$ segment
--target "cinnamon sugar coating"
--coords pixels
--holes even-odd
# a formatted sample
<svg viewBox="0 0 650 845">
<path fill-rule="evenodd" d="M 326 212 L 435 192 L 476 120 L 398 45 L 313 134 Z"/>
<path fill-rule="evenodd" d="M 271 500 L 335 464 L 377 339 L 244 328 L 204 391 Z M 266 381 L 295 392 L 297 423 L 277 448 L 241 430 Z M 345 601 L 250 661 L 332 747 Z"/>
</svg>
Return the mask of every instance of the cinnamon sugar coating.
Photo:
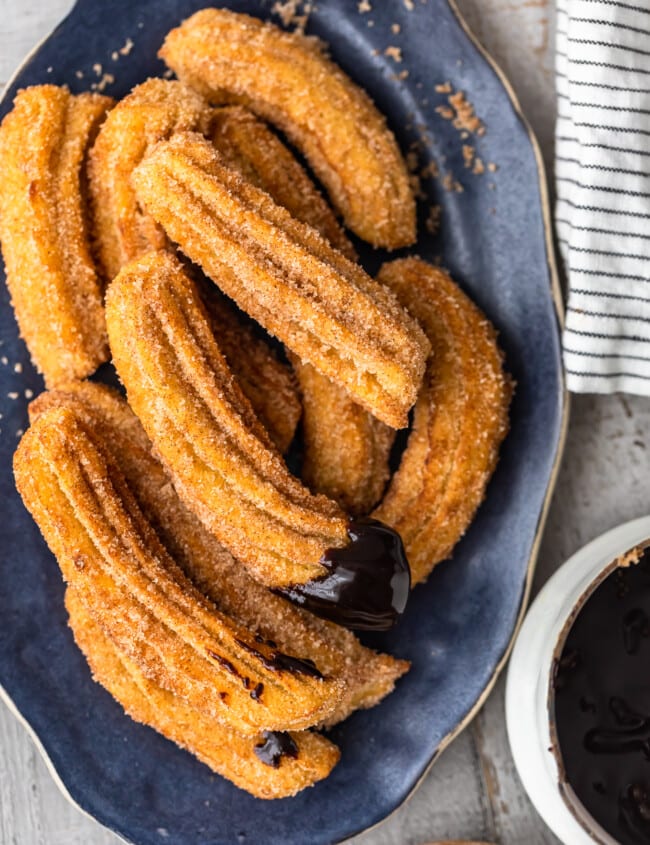
<svg viewBox="0 0 650 845">
<path fill-rule="evenodd" d="M 334 249 L 315 229 L 292 218 L 286 210 L 275 204 L 269 195 L 244 180 L 204 138 L 192 133 L 180 133 L 154 147 L 132 174 L 136 192 L 149 213 L 162 224 L 170 238 L 231 298 L 299 357 L 342 386 L 352 398 L 388 425 L 404 427 L 421 381 L 429 345 L 419 326 L 399 305 L 392 292 L 369 277 L 364 270 Z"/>
<path fill-rule="evenodd" d="M 19 91 L 12 110 L 3 120 L 0 130 L 0 235 L 8 285 L 20 331 L 35 365 L 49 386 L 77 377 L 81 378 L 91 374 L 109 357 L 102 302 L 102 289 L 92 257 L 85 209 L 84 170 L 87 149 L 113 100 L 96 94 L 71 95 L 67 89 L 51 85 L 40 85 Z"/>
<path fill-rule="evenodd" d="M 415 406 L 413 428 L 399 468 L 393 477 L 383 500 L 372 515 L 400 532 L 410 562 L 413 583 L 424 581 L 436 564 L 448 557 L 474 517 L 497 463 L 499 448 L 508 430 L 508 411 L 514 383 L 503 370 L 503 356 L 497 344 L 496 333 L 490 322 L 444 271 L 416 258 L 406 258 L 384 264 L 378 276 L 421 323 L 433 347 L 422 391 Z"/>
<path fill-rule="evenodd" d="M 316 175 L 326 188 L 332 203 L 355 234 L 374 245 L 391 249 L 411 245 L 416 239 L 415 201 L 410 187 L 407 169 L 393 134 L 367 94 L 350 80 L 326 55 L 319 41 L 294 33 L 288 33 L 259 19 L 225 9 L 208 8 L 197 12 L 168 34 L 159 54 L 179 78 L 213 101 L 240 103 L 278 127 L 305 156 Z"/>
</svg>

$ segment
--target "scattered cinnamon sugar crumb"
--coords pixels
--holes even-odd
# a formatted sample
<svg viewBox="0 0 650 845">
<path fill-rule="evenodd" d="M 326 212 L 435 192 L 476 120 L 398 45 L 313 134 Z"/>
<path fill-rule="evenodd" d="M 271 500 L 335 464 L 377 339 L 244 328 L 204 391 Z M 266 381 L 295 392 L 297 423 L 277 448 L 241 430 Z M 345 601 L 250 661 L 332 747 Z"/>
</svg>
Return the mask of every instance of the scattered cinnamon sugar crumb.
<svg viewBox="0 0 650 845">
<path fill-rule="evenodd" d="M 475 150 L 473 146 L 469 145 L 462 145 L 462 151 L 464 162 L 465 168 L 472 168 L 475 154 Z"/>
<path fill-rule="evenodd" d="M 488 171 L 492 173 L 496 172 L 498 170 L 498 166 L 497 164 L 493 162 L 488 162 L 487 167 Z"/>
<path fill-rule="evenodd" d="M 443 188 L 447 191 L 450 192 L 460 193 L 464 192 L 463 186 L 455 179 L 451 173 L 446 173 L 442 181 Z"/>
<path fill-rule="evenodd" d="M 439 178 L 439 167 L 435 161 L 431 161 L 421 169 L 420 174 L 421 178 Z"/>
<path fill-rule="evenodd" d="M 409 71 L 405 69 L 397 73 L 391 75 L 391 78 L 396 81 L 402 81 L 409 77 Z"/>
<path fill-rule="evenodd" d="M 15 400 L 19 398 L 19 394 L 16 392 L 8 392 L 7 396 L 8 396 L 9 399 Z"/>
<path fill-rule="evenodd" d="M 174 75 L 174 72 L 170 69 L 172 68 L 169 68 L 164 71 L 163 76 L 166 79 L 172 79 Z"/>
<path fill-rule="evenodd" d="M 134 46 L 134 43 L 131 38 L 127 38 L 125 44 L 118 51 L 120 55 L 124 56 L 129 55 L 132 50 Z"/>
<path fill-rule="evenodd" d="M 81 80 L 82 79 L 84 78 L 84 74 L 81 70 L 77 70 L 75 73 L 76 78 Z"/>
<path fill-rule="evenodd" d="M 28 388 L 29 389 L 25 389 L 24 394 L 25 398 L 29 400 L 33 398 L 34 394 L 32 390 Z"/>
<path fill-rule="evenodd" d="M 374 20 L 368 20 L 367 23 L 367 27 L 372 28 L 370 27 L 374 27 Z"/>
<path fill-rule="evenodd" d="M 3 365 L 7 365 L 8 363 L 8 359 L 6 356 L 2 356 L 0 359 L 0 361 Z"/>
<path fill-rule="evenodd" d="M 394 46 L 392 45 L 387 47 L 384 51 L 384 55 L 393 59 L 395 62 L 400 63 L 402 62 L 402 52 L 400 47 Z"/>
<path fill-rule="evenodd" d="M 475 133 L 480 136 L 485 134 L 485 128 L 478 116 L 475 113 L 473 105 L 467 101 L 464 92 L 458 91 L 448 97 L 448 102 L 456 110 L 456 116 L 452 123 L 458 130 L 465 130 L 471 133 Z"/>
<path fill-rule="evenodd" d="M 439 84 L 435 86 L 435 91 L 438 93 L 451 93 L 453 89 L 452 88 L 451 84 L 448 80 L 447 82 Z"/>
<path fill-rule="evenodd" d="M 358 11 L 362 14 L 370 12 L 372 9 L 371 3 L 367 0 L 361 0 L 358 4 Z"/>
<path fill-rule="evenodd" d="M 107 86 L 113 84 L 116 78 L 111 74 L 105 72 L 100 81 L 91 85 L 91 90 L 99 92 L 103 92 Z"/>
<path fill-rule="evenodd" d="M 22 373 L 23 369 L 22 364 L 19 362 L 14 365 L 14 372 L 17 373 Z"/>
<path fill-rule="evenodd" d="M 441 205 L 433 205 L 430 206 L 428 215 L 425 224 L 427 231 L 434 236 L 440 230 L 441 212 Z"/>
<path fill-rule="evenodd" d="M 117 62 L 119 59 L 119 52 L 116 50 L 111 53 L 111 59 L 115 62 Z"/>
<path fill-rule="evenodd" d="M 439 106 L 434 110 L 445 119 L 449 120 L 453 120 L 455 116 L 453 109 L 445 106 Z"/>
<path fill-rule="evenodd" d="M 413 11 L 414 7 L 414 3 L 413 0 L 403 0 L 405 6 L 408 11 Z"/>
<path fill-rule="evenodd" d="M 279 17 L 285 27 L 293 26 L 297 32 L 304 33 L 313 4 L 310 2 L 303 3 L 302 0 L 286 0 L 283 3 L 277 0 L 272 7 L 271 12 Z"/>
<path fill-rule="evenodd" d="M 481 158 L 477 156 L 475 159 L 474 164 L 472 171 L 475 175 L 482 175 L 485 171 L 485 166 Z"/>
<path fill-rule="evenodd" d="M 101 64 L 99 63 L 95 63 L 92 67 L 93 71 L 95 72 L 96 76 L 100 77 L 102 75 L 102 71 L 103 69 Z"/>
<path fill-rule="evenodd" d="M 398 34 L 401 32 L 401 28 L 400 24 L 394 22 L 391 26 L 391 30 L 393 34 Z"/>
</svg>

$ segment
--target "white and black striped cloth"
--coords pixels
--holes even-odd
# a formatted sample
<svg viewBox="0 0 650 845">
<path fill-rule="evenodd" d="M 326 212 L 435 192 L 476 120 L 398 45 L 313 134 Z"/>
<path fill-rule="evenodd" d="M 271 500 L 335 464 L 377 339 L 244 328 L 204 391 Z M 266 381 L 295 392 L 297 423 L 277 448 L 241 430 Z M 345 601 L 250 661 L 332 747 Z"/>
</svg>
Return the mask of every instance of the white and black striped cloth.
<svg viewBox="0 0 650 845">
<path fill-rule="evenodd" d="M 570 286 L 564 337 L 564 358 L 569 389 L 576 392 L 627 392 L 650 395 L 650 0 L 557 0 L 557 75 L 558 119 L 556 133 L 557 232 Z"/>
</svg>

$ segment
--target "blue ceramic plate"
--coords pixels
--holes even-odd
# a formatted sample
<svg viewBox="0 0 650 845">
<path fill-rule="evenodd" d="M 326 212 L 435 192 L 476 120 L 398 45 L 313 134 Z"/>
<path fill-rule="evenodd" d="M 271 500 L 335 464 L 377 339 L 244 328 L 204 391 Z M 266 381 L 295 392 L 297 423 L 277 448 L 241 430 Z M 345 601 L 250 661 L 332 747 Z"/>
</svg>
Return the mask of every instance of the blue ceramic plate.
<svg viewBox="0 0 650 845">
<path fill-rule="evenodd" d="M 558 336 L 558 299 L 549 242 L 545 191 L 536 146 L 500 76 L 472 40 L 446 0 L 416 0 L 410 12 L 404 2 L 377 3 L 363 15 L 352 0 L 319 0 L 307 30 L 329 42 L 334 59 L 374 97 L 406 151 L 418 141 L 422 166 L 435 161 L 442 177 L 426 180 L 418 252 L 428 259 L 440 258 L 496 325 L 518 388 L 512 408 L 512 427 L 485 502 L 451 561 L 438 567 L 426 585 L 416 588 L 404 619 L 393 632 L 374 641 L 394 654 L 412 661 L 413 667 L 393 695 L 372 711 L 358 713 L 331 733 L 342 750 L 342 760 L 328 780 L 290 800 L 262 803 L 234 787 L 149 729 L 131 722 L 107 693 L 94 683 L 66 625 L 61 578 L 56 564 L 15 492 L 10 464 L 18 433 L 27 424 L 25 391 L 39 392 L 43 387 L 18 336 L 5 287 L 0 289 L 0 426 L 0 491 L 5 509 L 0 529 L 3 560 L 0 584 L 0 683 L 38 740 L 71 798 L 97 820 L 138 845 L 157 845 L 166 838 L 177 845 L 249 843 L 317 845 L 338 842 L 379 822 L 406 799 L 444 746 L 460 731 L 485 697 L 505 659 L 527 595 L 539 534 L 563 436 L 564 404 Z M 7 91 L 0 114 L 9 110 L 17 88 L 46 81 L 66 85 L 78 92 L 98 81 L 95 65 L 116 78 L 106 91 L 119 96 L 144 79 L 163 70 L 155 55 L 167 30 L 207 3 L 203 0 L 80 0 L 70 15 L 25 63 Z M 436 110 L 447 100 L 435 87 L 447 81 L 465 93 L 488 129 L 483 137 L 463 140 L 458 130 Z M 495 162 L 499 170 L 474 176 L 463 164 L 462 143 L 473 144 L 484 163 Z M 271 0 L 232 0 L 230 7 L 268 18 Z M 429 205 L 442 206 L 440 235 L 428 234 L 424 223 Z M 445 172 L 462 184 L 463 192 L 444 190 Z M 110 57 L 131 38 L 135 48 L 115 61 Z M 388 46 L 401 47 L 401 62 L 384 52 Z M 365 254 L 371 271 L 382 256 Z"/>
</svg>

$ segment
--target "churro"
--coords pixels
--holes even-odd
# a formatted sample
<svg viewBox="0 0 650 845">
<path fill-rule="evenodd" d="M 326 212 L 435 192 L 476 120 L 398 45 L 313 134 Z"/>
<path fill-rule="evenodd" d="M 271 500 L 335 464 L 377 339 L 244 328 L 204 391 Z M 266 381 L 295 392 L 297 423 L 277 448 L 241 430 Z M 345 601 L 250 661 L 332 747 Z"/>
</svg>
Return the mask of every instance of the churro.
<svg viewBox="0 0 650 845">
<path fill-rule="evenodd" d="M 151 145 L 176 131 L 187 130 L 206 131 L 209 124 L 210 109 L 201 96 L 181 82 L 152 78 L 136 87 L 113 109 L 104 123 L 90 152 L 88 165 L 89 183 L 94 235 L 98 254 L 105 278 L 109 282 L 126 262 L 153 249 L 165 248 L 167 241 L 162 229 L 140 209 L 130 179 L 133 170 Z"/>
<path fill-rule="evenodd" d="M 357 709 L 373 706 L 393 689 L 395 682 L 408 668 L 408 663 L 363 647 L 350 631 L 313 615 L 276 596 L 254 580 L 226 549 L 217 542 L 193 513 L 186 508 L 176 493 L 162 465 L 152 453 L 151 444 L 140 423 L 127 404 L 113 389 L 91 382 L 73 382 L 58 390 L 43 393 L 29 405 L 31 422 L 52 407 L 67 407 L 101 438 L 116 465 L 124 475 L 142 510 L 166 548 L 188 576 L 219 610 L 273 642 L 282 650 L 314 662 L 327 677 L 341 679 L 345 687 L 340 702 L 325 721 L 328 725 L 340 721 Z"/>
<path fill-rule="evenodd" d="M 120 651 L 133 660 L 150 680 L 184 699 L 208 718 L 216 718 L 240 733 L 307 728 L 327 717 L 334 709 L 343 684 L 325 677 L 313 663 L 280 652 L 258 636 L 215 609 L 189 581 L 161 544 L 122 476 L 100 445 L 69 408 L 53 408 L 40 415 L 21 440 L 13 464 L 19 492 L 56 557 L 68 586 L 79 589 L 80 598 L 92 597 L 92 617 Z"/>
<path fill-rule="evenodd" d="M 337 747 L 319 734 L 306 731 L 287 734 L 274 734 L 267 732 L 254 737 L 241 735 L 215 720 L 209 719 L 182 699 L 152 682 L 135 663 L 118 650 L 97 624 L 88 609 L 89 596 L 82 601 L 76 588 L 67 588 L 65 602 L 75 641 L 86 658 L 95 680 L 108 690 L 135 721 L 148 725 L 194 755 L 213 770 L 256 797 L 266 799 L 289 797 L 327 776 L 340 757 Z"/>
<path fill-rule="evenodd" d="M 336 501 L 349 513 L 355 515 L 366 514 L 381 496 L 389 475 L 388 458 L 395 433 L 351 400 L 345 391 L 307 364 L 294 357 L 294 365 L 300 384 L 305 412 L 303 422 L 303 477 L 313 491 L 323 493 Z M 216 109 L 211 135 L 213 142 L 228 164 L 235 168 L 250 182 L 268 193 L 275 202 L 285 208 L 297 219 L 314 227 L 341 252 L 352 260 L 356 260 L 355 249 L 338 224 L 334 215 L 303 168 L 284 144 L 260 119 L 240 105 Z"/>
<path fill-rule="evenodd" d="M 165 252 L 152 253 L 124 267 L 107 292 L 107 322 L 115 366 L 127 390 L 128 399 L 169 472 L 183 501 L 262 583 L 285 590 L 290 598 L 355 626 L 385 627 L 393 623 L 405 605 L 409 576 L 398 535 L 381 525 L 352 526 L 335 502 L 312 494 L 289 472 L 235 381 L 210 331 L 195 287 L 178 261 Z"/>
<path fill-rule="evenodd" d="M 200 291 L 215 338 L 241 389 L 281 453 L 285 453 L 292 442 L 302 411 L 296 376 L 289 365 L 278 358 L 267 341 L 258 336 L 250 325 L 245 323 L 232 306 L 212 284 L 208 282 Z"/>
<path fill-rule="evenodd" d="M 330 199 L 351 230 L 371 244 L 391 249 L 411 245 L 416 239 L 415 205 L 406 166 L 392 132 L 366 93 L 352 82 L 328 57 L 315 39 L 284 32 L 274 25 L 230 10 L 209 8 L 197 12 L 168 34 L 159 55 L 180 78 L 212 101 L 240 103 L 278 127 L 305 156 L 316 175 L 327 189 Z"/>
<path fill-rule="evenodd" d="M 435 565 L 448 557 L 474 517 L 497 463 L 499 447 L 508 430 L 508 411 L 513 384 L 503 368 L 503 359 L 493 326 L 445 272 L 416 258 L 406 258 L 384 264 L 378 276 L 421 323 L 432 345 L 432 351 L 422 391 L 415 408 L 413 428 L 399 468 L 393 477 L 383 500 L 373 515 L 401 533 L 411 566 L 413 583 L 424 581 Z"/>
<path fill-rule="evenodd" d="M 354 400 L 392 427 L 404 427 L 422 379 L 429 344 L 416 322 L 400 307 L 392 293 L 326 242 L 316 230 L 294 219 L 265 193 L 241 178 L 206 140 L 194 133 L 180 133 L 154 147 L 132 174 L 139 200 L 181 248 L 232 299 L 298 356 L 347 390 Z"/>
<path fill-rule="evenodd" d="M 0 128 L 0 235 L 8 285 L 20 331 L 35 365 L 49 386 L 74 378 L 90 375 L 109 357 L 102 302 L 101 286 L 91 254 L 89 235 L 85 217 L 83 174 L 87 148 L 113 100 L 96 94 L 71 95 L 67 89 L 51 85 L 41 85 L 22 90 L 16 97 L 13 109 L 4 119 Z"/>
<path fill-rule="evenodd" d="M 277 204 L 287 209 L 292 216 L 316 229 L 337 249 L 353 261 L 357 258 L 353 245 L 345 234 L 335 215 L 304 169 L 285 145 L 269 127 L 249 110 L 241 106 L 231 106 L 214 109 L 210 137 L 212 142 L 222 155 L 226 163 L 237 170 L 250 182 L 268 193 Z"/>
<path fill-rule="evenodd" d="M 312 491 L 324 494 L 338 502 L 345 511 L 356 516 L 367 514 L 380 499 L 389 477 L 389 457 L 395 434 L 394 430 L 378 420 L 350 399 L 348 395 L 309 365 L 295 360 L 294 365 L 298 374 L 303 400 L 303 437 L 304 443 L 302 477 Z"/>
</svg>

